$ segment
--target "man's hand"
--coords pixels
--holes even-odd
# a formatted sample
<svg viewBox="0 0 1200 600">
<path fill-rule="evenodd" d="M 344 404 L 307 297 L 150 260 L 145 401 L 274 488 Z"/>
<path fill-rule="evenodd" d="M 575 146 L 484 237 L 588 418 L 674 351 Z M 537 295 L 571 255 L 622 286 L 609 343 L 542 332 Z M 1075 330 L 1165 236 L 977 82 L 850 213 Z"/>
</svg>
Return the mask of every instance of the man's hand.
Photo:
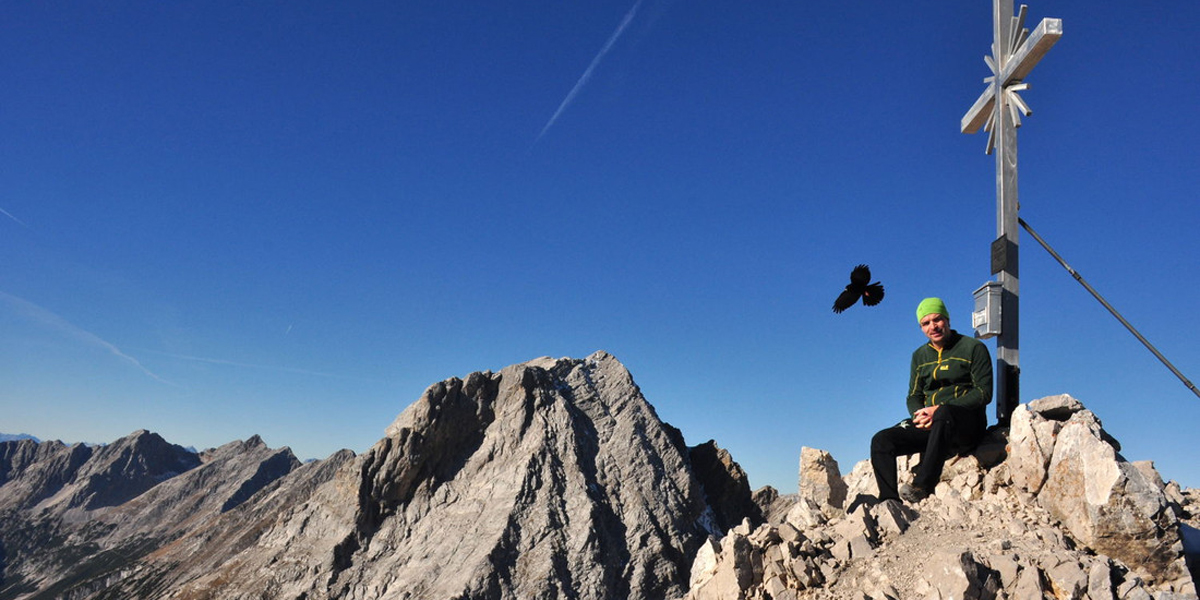
<svg viewBox="0 0 1200 600">
<path fill-rule="evenodd" d="M 927 429 L 931 427 L 934 414 L 940 406 L 934 406 L 921 408 L 914 413 L 913 422 L 916 427 L 922 429 Z"/>
</svg>

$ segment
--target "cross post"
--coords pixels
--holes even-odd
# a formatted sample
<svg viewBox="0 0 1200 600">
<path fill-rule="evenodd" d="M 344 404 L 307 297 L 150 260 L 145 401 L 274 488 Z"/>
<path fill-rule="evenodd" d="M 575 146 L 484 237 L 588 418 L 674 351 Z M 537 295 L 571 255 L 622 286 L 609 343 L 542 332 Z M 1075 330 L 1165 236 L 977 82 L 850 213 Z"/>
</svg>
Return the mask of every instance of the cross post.
<svg viewBox="0 0 1200 600">
<path fill-rule="evenodd" d="M 996 374 L 996 416 L 1000 426 L 1007 426 L 1019 401 L 1019 298 L 1017 158 L 1017 128 L 1021 126 L 1020 115 L 1028 116 L 1033 113 L 1017 93 L 1029 87 L 1022 81 L 1062 35 L 1062 19 L 1044 19 L 1032 33 L 1023 26 L 1028 6 L 1021 5 L 1019 13 L 1013 16 L 1013 0 L 993 0 L 993 54 L 984 58 L 994 75 L 984 80 L 988 87 L 961 120 L 962 133 L 975 133 L 982 127 L 989 132 L 986 153 L 996 155 L 997 238 L 992 245 L 992 274 L 997 274 L 1001 289 L 1000 333 L 997 339 Z"/>
</svg>

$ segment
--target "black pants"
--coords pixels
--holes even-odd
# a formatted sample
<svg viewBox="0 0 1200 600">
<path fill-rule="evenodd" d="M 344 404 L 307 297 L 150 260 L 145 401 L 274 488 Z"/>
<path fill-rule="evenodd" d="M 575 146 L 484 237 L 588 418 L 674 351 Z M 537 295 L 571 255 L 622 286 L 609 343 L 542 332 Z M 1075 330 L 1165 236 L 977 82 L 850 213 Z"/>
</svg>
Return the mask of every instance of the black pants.
<svg viewBox="0 0 1200 600">
<path fill-rule="evenodd" d="M 930 429 L 919 429 L 909 421 L 880 431 L 871 440 L 871 460 L 881 500 L 898 499 L 896 458 L 901 455 L 922 454 L 913 484 L 931 492 L 939 481 L 945 460 L 953 453 L 975 448 L 986 431 L 986 412 L 952 405 L 941 405 L 934 415 Z"/>
</svg>

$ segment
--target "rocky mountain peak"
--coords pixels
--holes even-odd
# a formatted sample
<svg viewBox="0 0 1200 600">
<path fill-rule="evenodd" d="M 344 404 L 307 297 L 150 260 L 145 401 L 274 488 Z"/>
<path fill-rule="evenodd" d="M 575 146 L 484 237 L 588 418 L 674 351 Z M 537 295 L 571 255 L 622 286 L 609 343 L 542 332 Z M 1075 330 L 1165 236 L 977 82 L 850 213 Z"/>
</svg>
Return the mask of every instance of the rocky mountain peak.
<svg viewBox="0 0 1200 600">
<path fill-rule="evenodd" d="M 480 372 L 434 384 L 387 429 L 387 436 L 361 458 L 359 505 L 353 530 L 336 551 L 343 558 L 337 584 L 352 587 L 389 579 L 423 597 L 541 597 L 570 589 L 584 597 L 658 598 L 685 590 L 689 555 L 705 537 L 717 531 L 715 517 L 676 430 L 661 422 L 622 364 L 600 351 L 584 359 L 538 359 L 492 372 Z M 454 531 L 455 543 L 436 543 L 444 531 Z M 553 578 L 527 578 L 521 573 L 558 573 Z"/>
<path fill-rule="evenodd" d="M 51 505 L 88 510 L 119 505 L 137 496 L 162 482 L 199 465 L 200 461 L 197 455 L 179 446 L 166 442 L 161 436 L 143 429 L 134 432 L 108 445 L 98 448 L 73 476 L 72 482 L 47 502 Z"/>
</svg>

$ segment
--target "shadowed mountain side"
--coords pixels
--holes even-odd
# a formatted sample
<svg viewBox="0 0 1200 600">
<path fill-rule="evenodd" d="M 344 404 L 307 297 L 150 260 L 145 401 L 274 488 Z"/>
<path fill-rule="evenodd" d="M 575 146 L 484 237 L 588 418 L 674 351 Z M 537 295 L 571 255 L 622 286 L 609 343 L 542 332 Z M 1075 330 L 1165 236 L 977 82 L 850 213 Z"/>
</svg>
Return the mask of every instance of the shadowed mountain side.
<svg viewBox="0 0 1200 600">
<path fill-rule="evenodd" d="M 19 440 L 0 443 L 0 507 L 11 509 L 27 509 L 56 494 L 71 481 L 84 463 L 92 457 L 93 449 L 83 444 L 66 445 L 59 441 L 39 442 L 31 440 Z"/>
</svg>

